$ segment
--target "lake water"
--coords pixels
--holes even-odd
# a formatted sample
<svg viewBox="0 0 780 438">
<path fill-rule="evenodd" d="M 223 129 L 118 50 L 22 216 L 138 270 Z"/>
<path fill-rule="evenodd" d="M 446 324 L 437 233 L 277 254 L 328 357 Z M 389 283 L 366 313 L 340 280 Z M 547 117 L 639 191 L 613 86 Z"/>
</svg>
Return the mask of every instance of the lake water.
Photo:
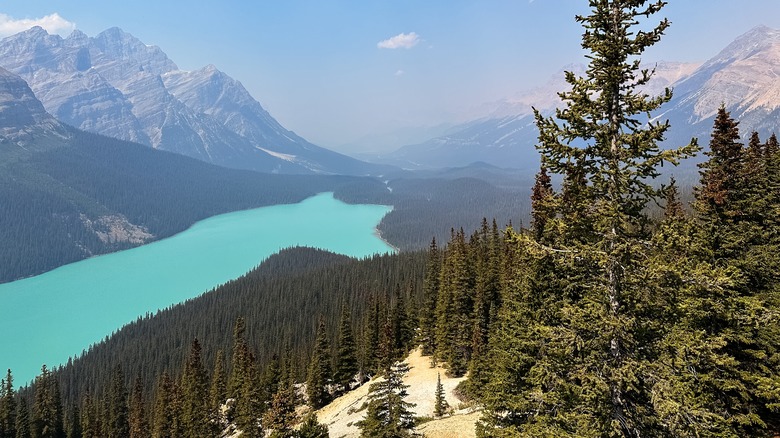
<svg viewBox="0 0 780 438">
<path fill-rule="evenodd" d="M 375 227 L 391 207 L 375 205 L 348 205 L 333 198 L 332 193 L 323 193 L 295 204 L 273 206 L 215 216 L 197 223 L 187 230 L 170 238 L 132 249 L 92 258 L 65 266 L 37 276 L 0 285 L 0 370 L 12 369 L 17 385 L 26 383 L 39 373 L 42 363 L 50 367 L 60 364 L 139 316 L 191 298 L 244 274 L 273 253 L 290 246 L 310 246 L 356 257 L 389 252 L 394 250 L 376 234 Z"/>
</svg>

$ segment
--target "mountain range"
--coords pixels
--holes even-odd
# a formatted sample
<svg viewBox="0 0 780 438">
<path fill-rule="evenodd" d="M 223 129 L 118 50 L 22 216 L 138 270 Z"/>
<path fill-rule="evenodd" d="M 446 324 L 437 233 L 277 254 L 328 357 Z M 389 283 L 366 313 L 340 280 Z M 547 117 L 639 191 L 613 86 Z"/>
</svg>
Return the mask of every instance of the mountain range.
<svg viewBox="0 0 780 438">
<path fill-rule="evenodd" d="M 27 82 L 46 110 L 59 120 L 78 129 L 177 153 L 222 166 L 276 173 L 316 173 L 357 175 L 379 173 L 386 167 L 366 163 L 312 144 L 279 124 L 247 91 L 242 84 L 211 65 L 195 71 L 182 71 L 159 47 L 147 45 L 119 28 L 111 28 L 92 38 L 77 30 L 66 38 L 49 34 L 39 26 L 0 40 L 0 66 L 18 75 Z"/>
<path fill-rule="evenodd" d="M 763 26 L 759 26 L 740 36 L 713 58 L 703 63 L 663 62 L 645 66 L 655 69 L 655 77 L 643 91 L 651 95 L 659 95 L 666 86 L 673 89 L 673 99 L 662 107 L 655 115 L 661 119 L 669 119 L 671 127 L 664 144 L 670 146 L 686 144 L 693 137 L 697 137 L 700 144 L 706 147 L 715 113 L 722 103 L 739 122 L 742 136 L 746 139 L 754 129 L 763 139 L 780 129 L 780 31 Z M 538 155 L 535 150 L 537 132 L 531 108 L 535 107 L 545 114 L 552 114 L 559 101 L 557 93 L 569 88 L 564 79 L 564 71 L 571 71 L 581 76 L 585 70 L 584 65 L 569 65 L 552 77 L 545 85 L 484 106 L 482 110 L 485 116 L 450 129 L 446 134 L 418 144 L 408 145 L 374 160 L 413 169 L 449 166 L 461 166 L 480 161 L 499 166 L 534 171 L 538 166 Z"/>
</svg>

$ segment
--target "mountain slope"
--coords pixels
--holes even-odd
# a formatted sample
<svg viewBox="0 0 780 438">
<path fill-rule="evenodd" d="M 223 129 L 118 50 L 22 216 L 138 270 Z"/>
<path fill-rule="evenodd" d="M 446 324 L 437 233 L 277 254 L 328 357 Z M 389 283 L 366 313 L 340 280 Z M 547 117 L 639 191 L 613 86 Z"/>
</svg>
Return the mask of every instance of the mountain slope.
<svg viewBox="0 0 780 438">
<path fill-rule="evenodd" d="M 149 46 L 118 28 L 109 29 L 91 38 L 77 30 L 65 39 L 36 27 L 0 41 L 0 61 L 4 67 L 25 79 L 49 112 L 62 121 L 80 129 L 185 155 L 215 164 L 237 168 L 282 173 L 320 173 L 365 174 L 382 172 L 384 167 L 368 164 L 314 145 L 282 127 L 238 82 L 211 66 L 191 72 L 183 72 L 157 46 Z"/>
<path fill-rule="evenodd" d="M 307 175 L 274 175 L 227 169 L 163 151 L 157 151 L 141 145 L 83 132 L 62 124 L 49 115 L 23 80 L 0 68 L 0 242 L 0 282 L 35 274 L 94 255 L 137 245 L 182 231 L 198 220 L 221 213 L 273 204 L 296 202 L 322 191 L 334 191 L 348 186 L 355 197 L 386 191 L 383 185 L 374 179 L 354 177 Z"/>
<path fill-rule="evenodd" d="M 672 127 L 664 144 L 671 146 L 686 144 L 693 137 L 698 137 L 701 145 L 707 147 L 715 113 L 722 103 L 740 124 L 740 131 L 745 140 L 754 129 L 764 139 L 780 129 L 780 30 L 759 26 L 739 37 L 714 57 L 703 64 L 662 62 L 655 65 L 656 75 L 644 90 L 649 95 L 659 95 L 665 86 L 673 88 L 673 99 L 654 115 L 662 120 L 668 119 Z M 498 166 L 534 170 L 539 162 L 534 148 L 538 134 L 530 111 L 532 105 L 548 115 L 560 103 L 556 93 L 568 88 L 560 71 L 546 85 L 488 105 L 483 110 L 488 116 L 453 129 L 446 135 L 415 145 L 405 146 L 381 160 L 408 168 L 427 167 L 463 166 L 475 161 L 482 161 Z M 584 71 L 582 66 L 572 65 L 565 69 L 580 74 Z M 691 162 L 685 164 L 687 171 L 692 171 Z"/>
</svg>

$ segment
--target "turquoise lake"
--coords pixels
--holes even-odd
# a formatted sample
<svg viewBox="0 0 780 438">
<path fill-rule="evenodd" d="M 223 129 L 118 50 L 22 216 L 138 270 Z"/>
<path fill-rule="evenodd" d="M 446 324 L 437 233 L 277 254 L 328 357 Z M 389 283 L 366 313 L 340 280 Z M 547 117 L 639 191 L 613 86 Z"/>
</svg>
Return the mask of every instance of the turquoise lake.
<svg viewBox="0 0 780 438">
<path fill-rule="evenodd" d="M 334 199 L 332 193 L 323 193 L 296 204 L 287 204 L 230 213 L 209 218 L 172 237 L 132 249 L 96 257 L 61 267 L 37 276 L 0 285 L 0 370 L 12 369 L 17 385 L 24 384 L 38 374 L 43 363 L 50 367 L 61 364 L 140 316 L 199 295 L 227 281 L 240 276 L 280 249 L 296 245 L 320 248 L 355 257 L 364 257 L 394 250 L 376 234 L 376 225 L 392 207 L 376 205 L 350 205 Z"/>
</svg>

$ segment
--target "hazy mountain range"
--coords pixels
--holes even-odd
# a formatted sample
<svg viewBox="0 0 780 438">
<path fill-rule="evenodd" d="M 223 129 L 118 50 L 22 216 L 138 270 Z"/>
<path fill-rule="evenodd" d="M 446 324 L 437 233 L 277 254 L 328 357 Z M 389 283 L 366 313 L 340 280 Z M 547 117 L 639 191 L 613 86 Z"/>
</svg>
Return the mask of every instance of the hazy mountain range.
<svg viewBox="0 0 780 438">
<path fill-rule="evenodd" d="M 780 128 L 780 31 L 760 26 L 739 37 L 713 58 L 703 63 L 662 62 L 645 67 L 656 69 L 656 75 L 645 91 L 652 96 L 661 93 L 666 86 L 674 89 L 674 98 L 655 115 L 663 119 L 669 119 L 672 127 L 668 134 L 666 145 L 685 144 L 692 137 L 698 137 L 701 145 L 707 145 L 715 113 L 722 103 L 740 123 L 741 134 L 746 138 L 755 129 L 763 139 Z M 376 160 L 409 168 L 425 168 L 449 166 L 461 166 L 480 161 L 499 166 L 534 170 L 538 165 L 538 156 L 534 148 L 537 137 L 531 106 L 550 114 L 559 102 L 557 93 L 568 88 L 563 75 L 564 69 L 582 75 L 585 67 L 581 65 L 570 65 L 554 75 L 546 85 L 485 106 L 481 109 L 486 116 L 451 129 L 446 134 L 421 143 L 405 146 Z"/>
<path fill-rule="evenodd" d="M 0 66 L 23 77 L 47 111 L 63 122 L 80 129 L 185 155 L 218 165 L 269 172 L 300 173 L 366 174 L 379 172 L 382 168 L 314 145 L 281 126 L 247 91 L 239 82 L 210 65 L 196 71 L 181 71 L 159 47 L 147 45 L 119 28 L 109 29 L 92 38 L 76 30 L 67 38 L 48 34 L 40 26 L 0 40 Z"/>
</svg>

